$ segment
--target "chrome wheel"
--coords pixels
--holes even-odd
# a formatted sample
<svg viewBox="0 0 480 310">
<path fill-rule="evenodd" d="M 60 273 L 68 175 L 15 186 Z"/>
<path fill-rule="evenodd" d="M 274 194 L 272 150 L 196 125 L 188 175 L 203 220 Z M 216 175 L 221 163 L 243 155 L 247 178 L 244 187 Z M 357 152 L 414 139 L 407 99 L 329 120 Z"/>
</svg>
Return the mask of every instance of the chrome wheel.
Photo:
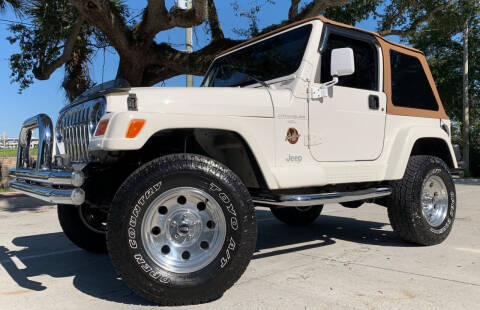
<svg viewBox="0 0 480 310">
<path fill-rule="evenodd" d="M 226 223 L 224 214 L 220 206 L 212 196 L 201 190 L 189 187 L 179 187 L 167 191 L 159 196 L 149 205 L 142 222 L 141 231 L 142 241 L 149 257 L 165 270 L 178 273 L 191 273 L 202 269 L 212 262 L 219 253 L 224 243 L 226 234 Z"/>
<path fill-rule="evenodd" d="M 442 179 L 438 176 L 430 176 L 423 184 L 422 188 L 421 197 L 422 212 L 424 217 L 430 226 L 434 227 L 438 227 L 443 223 L 447 216 L 448 208 L 448 192 L 445 184 Z"/>
</svg>

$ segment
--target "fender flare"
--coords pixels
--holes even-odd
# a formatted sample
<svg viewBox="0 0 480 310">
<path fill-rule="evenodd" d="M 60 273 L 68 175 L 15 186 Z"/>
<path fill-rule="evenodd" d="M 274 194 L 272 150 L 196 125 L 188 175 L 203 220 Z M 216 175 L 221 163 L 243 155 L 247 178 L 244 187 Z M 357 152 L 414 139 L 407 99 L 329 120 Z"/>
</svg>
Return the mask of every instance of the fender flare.
<svg viewBox="0 0 480 310">
<path fill-rule="evenodd" d="M 393 144 L 389 153 L 389 156 L 386 163 L 387 169 L 385 179 L 388 180 L 395 180 L 402 179 L 404 174 L 411 154 L 414 146 L 417 141 L 424 138 L 434 139 L 438 139 L 444 142 L 448 148 L 453 165 L 453 168 L 458 168 L 456 159 L 450 139 L 447 133 L 440 128 L 414 126 L 416 127 L 410 127 L 400 131 L 395 137 Z"/>
</svg>

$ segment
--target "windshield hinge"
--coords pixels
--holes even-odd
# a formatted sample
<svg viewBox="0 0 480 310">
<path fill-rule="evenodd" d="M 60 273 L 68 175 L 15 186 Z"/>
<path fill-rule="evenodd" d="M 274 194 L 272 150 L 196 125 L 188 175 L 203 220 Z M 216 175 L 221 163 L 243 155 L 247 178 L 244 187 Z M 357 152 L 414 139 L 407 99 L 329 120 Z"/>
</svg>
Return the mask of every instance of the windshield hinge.
<svg viewBox="0 0 480 310">
<path fill-rule="evenodd" d="M 127 101 L 128 110 L 131 111 L 138 111 L 137 102 L 137 98 L 136 94 L 132 93 L 130 94 L 129 95 Z"/>
</svg>

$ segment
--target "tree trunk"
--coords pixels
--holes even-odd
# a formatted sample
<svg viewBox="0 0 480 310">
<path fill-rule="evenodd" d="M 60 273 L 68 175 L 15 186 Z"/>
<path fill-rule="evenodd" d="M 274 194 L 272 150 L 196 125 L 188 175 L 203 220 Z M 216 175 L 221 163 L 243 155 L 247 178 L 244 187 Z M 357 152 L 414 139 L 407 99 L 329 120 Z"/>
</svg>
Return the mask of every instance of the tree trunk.
<svg viewBox="0 0 480 310">
<path fill-rule="evenodd" d="M 120 59 L 116 79 L 124 79 L 129 82 L 132 87 L 139 87 L 143 86 L 143 78 L 146 66 L 144 62 L 145 56 L 141 56 L 137 55 L 133 56 L 120 56 Z"/>
<path fill-rule="evenodd" d="M 463 34 L 463 113 L 463 140 L 464 144 L 463 151 L 463 156 L 465 175 L 470 176 L 470 136 L 469 95 L 469 80 L 468 76 L 469 72 L 469 53 L 468 41 L 469 33 L 469 20 L 470 19 L 466 18 Z"/>
</svg>

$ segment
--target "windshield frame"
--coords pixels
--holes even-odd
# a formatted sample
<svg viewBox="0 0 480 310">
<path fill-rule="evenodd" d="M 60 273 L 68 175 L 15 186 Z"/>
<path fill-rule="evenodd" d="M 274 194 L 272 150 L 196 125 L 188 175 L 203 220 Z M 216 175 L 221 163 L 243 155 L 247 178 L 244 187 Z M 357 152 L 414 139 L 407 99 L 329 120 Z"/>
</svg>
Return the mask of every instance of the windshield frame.
<svg viewBox="0 0 480 310">
<path fill-rule="evenodd" d="M 282 76 L 268 80 L 262 81 L 269 85 L 274 84 L 295 78 L 302 67 L 306 56 L 311 44 L 312 38 L 313 33 L 314 35 L 314 20 L 309 22 L 300 24 L 282 31 L 258 40 L 254 40 L 249 44 L 243 45 L 238 48 L 225 53 L 223 53 L 218 56 L 213 60 L 208 69 L 200 86 L 201 87 L 211 88 L 216 86 L 206 86 L 206 83 L 210 81 L 213 77 L 213 80 L 218 72 L 217 70 L 212 77 L 212 70 L 217 62 L 227 56 L 237 52 L 241 50 L 252 46 L 275 37 L 306 26 L 310 26 L 312 27 L 299 65 L 294 72 L 288 75 Z M 263 87 L 260 82 L 253 81 L 247 85 L 241 86 L 229 86 L 232 87 Z"/>
</svg>

